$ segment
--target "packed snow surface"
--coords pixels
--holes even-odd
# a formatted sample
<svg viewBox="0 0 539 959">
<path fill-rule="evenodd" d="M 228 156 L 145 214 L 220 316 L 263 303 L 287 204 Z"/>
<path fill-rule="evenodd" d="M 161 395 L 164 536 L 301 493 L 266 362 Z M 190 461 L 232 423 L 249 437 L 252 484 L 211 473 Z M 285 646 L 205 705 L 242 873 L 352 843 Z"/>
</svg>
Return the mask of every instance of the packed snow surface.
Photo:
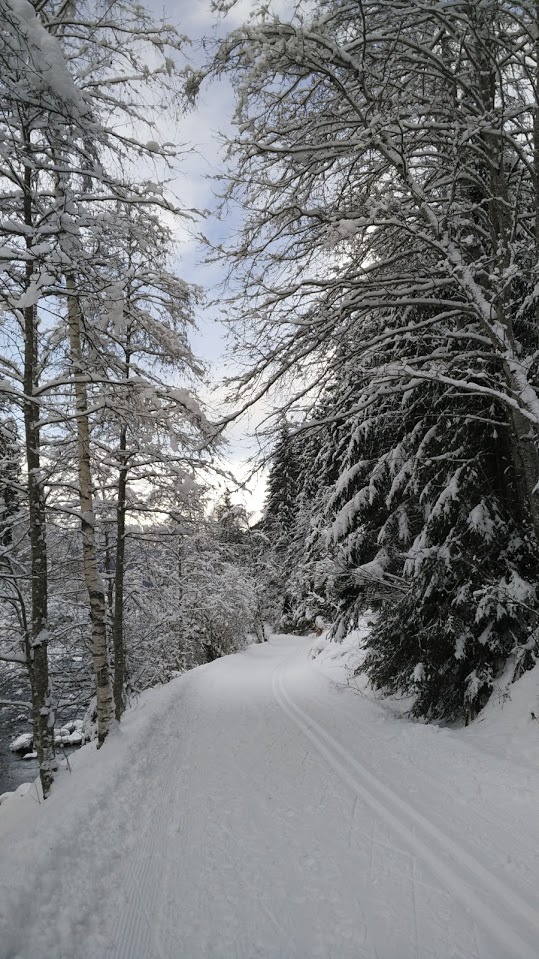
<svg viewBox="0 0 539 959">
<path fill-rule="evenodd" d="M 72 772 L 61 771 L 48 802 L 40 804 L 36 787 L 8 798 L 0 808 L 0 959 L 537 959 L 539 952 L 539 752 L 539 728 L 527 707 L 537 699 L 537 678 L 532 673 L 517 684 L 512 700 L 494 707 L 472 730 L 449 730 L 407 721 L 397 708 L 343 685 L 338 651 L 304 638 L 276 636 L 270 642 L 199 668 L 142 697 L 98 754 L 93 744 L 82 748 L 71 760 Z"/>
</svg>

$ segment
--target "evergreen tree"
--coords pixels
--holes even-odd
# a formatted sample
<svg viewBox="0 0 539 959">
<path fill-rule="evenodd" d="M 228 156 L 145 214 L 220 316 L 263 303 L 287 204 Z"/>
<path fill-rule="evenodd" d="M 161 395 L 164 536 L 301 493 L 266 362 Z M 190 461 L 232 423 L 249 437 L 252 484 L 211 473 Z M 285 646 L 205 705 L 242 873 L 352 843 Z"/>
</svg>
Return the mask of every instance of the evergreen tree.
<svg viewBox="0 0 539 959">
<path fill-rule="evenodd" d="M 292 436 L 290 424 L 285 419 L 281 425 L 272 455 L 267 484 L 267 494 L 264 509 L 264 528 L 270 530 L 277 550 L 283 550 L 288 546 L 294 525 L 298 506 L 298 485 L 300 470 L 299 439 Z"/>
<path fill-rule="evenodd" d="M 238 165 L 229 174 L 230 192 L 248 208 L 239 244 L 229 251 L 245 281 L 236 307 L 243 337 L 252 326 L 251 370 L 240 380 L 244 406 L 297 377 L 284 404 L 321 443 L 313 468 L 320 490 L 304 497 L 290 540 L 306 544 L 290 586 L 295 610 L 307 609 L 307 595 L 319 592 L 338 607 L 334 630 L 337 637 L 352 625 L 359 610 L 374 601 L 382 606 L 366 666 L 374 684 L 417 693 L 416 711 L 431 716 L 473 712 L 490 691 L 508 660 L 516 671 L 533 661 L 538 642 L 536 585 L 532 576 L 539 537 L 539 372 L 537 354 L 537 82 L 537 10 L 534 5 L 507 3 L 424 4 L 418 0 L 366 0 L 358 11 L 340 0 L 325 0 L 287 21 L 260 17 L 234 32 L 222 46 L 214 70 L 232 73 L 237 87 L 238 133 L 229 145 Z"/>
</svg>

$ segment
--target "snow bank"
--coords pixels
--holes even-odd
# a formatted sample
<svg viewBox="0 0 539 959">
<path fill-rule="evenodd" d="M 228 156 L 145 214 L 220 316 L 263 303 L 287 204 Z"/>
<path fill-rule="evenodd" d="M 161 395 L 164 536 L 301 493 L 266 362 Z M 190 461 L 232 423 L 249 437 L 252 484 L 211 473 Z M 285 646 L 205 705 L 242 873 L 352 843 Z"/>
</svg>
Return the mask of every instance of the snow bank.
<svg viewBox="0 0 539 959">
<path fill-rule="evenodd" d="M 32 745 L 33 741 L 33 735 L 31 732 L 22 734 L 14 740 L 12 742 L 10 745 L 10 750 L 13 752 L 21 752 L 30 749 Z"/>
<path fill-rule="evenodd" d="M 18 788 L 14 791 L 10 791 L 0 794 L 0 805 L 7 801 L 17 797 L 23 797 L 34 788 L 34 784 L 29 782 L 20 784 Z"/>
<path fill-rule="evenodd" d="M 452 733 L 486 753 L 539 768 L 539 664 L 509 686 L 502 679 L 495 685 L 491 698 L 477 719 L 468 728 L 457 725 L 450 727 Z M 320 637 L 313 636 L 310 654 L 318 670 L 334 683 L 348 685 L 351 690 L 375 700 L 393 715 L 398 715 L 404 718 L 413 704 L 413 697 L 385 697 L 373 691 L 365 676 L 354 676 L 355 671 L 365 658 L 365 642 L 371 628 L 373 614 L 368 610 L 360 620 L 357 628 L 345 636 L 342 643 L 328 641 L 327 633 Z M 421 719 L 410 722 L 421 723 Z"/>
<path fill-rule="evenodd" d="M 508 687 L 495 688 L 489 701 L 477 719 L 460 733 L 470 742 L 485 752 L 520 764 L 533 766 L 539 769 L 539 665 L 537 665 Z"/>
<path fill-rule="evenodd" d="M 334 682 L 345 683 L 354 682 L 357 686 L 357 681 L 354 677 L 354 673 L 357 667 L 363 662 L 365 654 L 365 641 L 371 631 L 373 615 L 372 611 L 368 610 L 360 617 L 356 629 L 352 630 L 343 637 L 342 641 L 334 642 L 328 638 L 328 631 L 318 637 L 313 637 L 311 649 L 311 658 L 316 661 L 316 667 Z"/>
</svg>

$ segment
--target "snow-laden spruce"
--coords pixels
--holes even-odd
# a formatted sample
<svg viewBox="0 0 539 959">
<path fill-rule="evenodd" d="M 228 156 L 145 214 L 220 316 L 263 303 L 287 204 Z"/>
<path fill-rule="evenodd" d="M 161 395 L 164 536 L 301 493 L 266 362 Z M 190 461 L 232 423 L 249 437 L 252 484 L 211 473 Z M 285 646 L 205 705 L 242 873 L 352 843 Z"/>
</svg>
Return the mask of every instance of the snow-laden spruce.
<svg viewBox="0 0 539 959">
<path fill-rule="evenodd" d="M 538 168 L 537 11 L 531 4 L 365 0 L 358 9 L 338 0 L 328 0 L 299 10 L 290 22 L 256 15 L 222 44 L 212 70 L 230 77 L 237 91 L 237 134 L 229 144 L 228 194 L 243 202 L 247 211 L 240 240 L 228 250 L 244 287 L 234 306 L 243 339 L 245 328 L 253 328 L 250 370 L 237 386 L 243 407 L 288 382 L 287 409 L 296 409 L 302 436 L 312 431 L 320 448 L 304 465 L 319 489 L 300 504 L 294 582 L 288 584 L 300 620 L 313 606 L 307 596 L 346 629 L 368 584 L 386 595 L 366 667 L 377 685 L 417 691 L 417 710 L 428 715 L 474 713 L 509 658 L 515 675 L 534 660 L 537 643 L 536 557 L 539 528 L 539 388 L 537 358 Z M 516 601 L 512 583 L 523 582 Z"/>
</svg>

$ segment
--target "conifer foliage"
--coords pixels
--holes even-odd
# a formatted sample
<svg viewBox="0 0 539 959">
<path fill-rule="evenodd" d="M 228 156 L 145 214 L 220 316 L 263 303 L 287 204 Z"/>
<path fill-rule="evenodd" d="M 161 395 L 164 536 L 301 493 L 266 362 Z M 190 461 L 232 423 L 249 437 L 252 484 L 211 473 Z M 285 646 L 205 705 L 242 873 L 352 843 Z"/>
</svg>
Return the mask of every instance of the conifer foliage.
<svg viewBox="0 0 539 959">
<path fill-rule="evenodd" d="M 290 22 L 267 18 L 263 10 L 222 45 L 214 69 L 236 83 L 238 135 L 230 142 L 229 192 L 248 208 L 240 242 L 228 252 L 245 278 L 235 317 L 253 329 L 251 370 L 238 383 L 245 406 L 287 382 L 286 410 L 295 411 L 294 443 L 302 448 L 287 551 L 294 550 L 293 594 L 297 625 L 319 608 L 330 614 L 337 637 L 353 624 L 358 609 L 375 603 L 379 611 L 364 667 L 377 687 L 415 694 L 415 712 L 428 716 L 473 715 L 503 677 L 511 679 L 532 663 L 537 649 L 539 501 L 539 385 L 537 339 L 539 32 L 537 5 L 499 0 L 431 2 L 383 0 L 323 0 L 298 11 Z M 268 506 L 269 521 L 282 457 L 282 438 L 277 442 Z"/>
</svg>

